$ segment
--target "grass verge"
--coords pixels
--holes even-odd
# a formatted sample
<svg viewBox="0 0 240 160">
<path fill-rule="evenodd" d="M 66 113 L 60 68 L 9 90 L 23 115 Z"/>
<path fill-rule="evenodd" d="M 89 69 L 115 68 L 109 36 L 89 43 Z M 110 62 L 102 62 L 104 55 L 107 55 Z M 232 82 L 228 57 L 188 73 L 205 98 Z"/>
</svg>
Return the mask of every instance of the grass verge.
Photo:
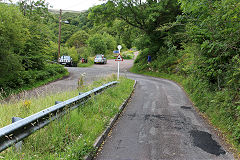
<svg viewBox="0 0 240 160">
<path fill-rule="evenodd" d="M 34 84 L 30 86 L 27 85 L 19 89 L 19 92 L 33 89 L 34 88 L 41 87 L 39 86 L 45 85 L 49 83 L 57 80 L 67 76 L 69 75 L 69 72 L 67 71 L 64 73 L 62 73 L 47 79 L 40 81 L 39 81 Z"/>
<path fill-rule="evenodd" d="M 221 136 L 229 145 L 227 148 L 232 151 L 238 160 L 240 157 L 240 141 L 239 137 L 240 133 L 240 125 L 239 121 L 238 112 L 232 112 L 233 109 L 237 102 L 234 102 L 232 98 L 237 92 L 230 90 L 226 89 L 218 91 L 213 91 L 208 88 L 208 84 L 201 82 L 197 80 L 193 77 L 184 77 L 180 75 L 174 74 L 169 74 L 150 71 L 139 71 L 137 67 L 135 66 L 129 70 L 134 73 L 141 74 L 149 76 L 162 78 L 171 80 L 176 82 L 182 86 L 195 106 L 198 108 L 204 118 L 206 118 L 215 128 L 218 132 L 217 134 Z"/>
<path fill-rule="evenodd" d="M 35 133 L 23 141 L 25 142 L 21 153 L 16 153 L 12 147 L 0 154 L 4 159 L 75 159 L 81 159 L 95 149 L 92 147 L 95 140 L 102 132 L 106 127 L 112 117 L 119 111 L 119 107 L 123 102 L 129 96 L 133 89 L 134 81 L 121 77 L 120 82 L 116 87 L 109 88 L 99 95 L 93 97 L 84 105 L 66 115 L 61 119 L 55 121 L 49 125 Z M 77 95 L 79 91 L 75 89 L 75 91 L 60 93 L 38 99 L 29 100 L 31 103 L 21 102 L 18 104 L 20 107 L 19 113 L 23 112 L 29 115 L 36 109 L 41 110 L 50 106 L 53 105 L 55 100 L 65 100 L 73 97 Z M 116 76 L 112 76 L 100 81 L 94 82 L 92 85 L 81 88 L 82 93 L 95 87 L 116 79 Z M 13 110 L 17 106 L 13 105 L 2 107 L 6 109 L 9 108 Z M 0 113 L 4 111 L 6 115 L 8 110 L 0 111 Z M 11 119 L 11 116 L 7 116 Z"/>
<path fill-rule="evenodd" d="M 24 84 L 24 85 L 16 89 L 11 89 L 7 91 L 0 91 L 0 100 L 1 100 L 8 97 L 8 96 L 12 96 L 16 94 L 20 93 L 24 91 L 32 90 L 33 89 L 49 83 L 57 80 L 67 76 L 69 75 L 69 72 L 65 69 L 63 70 L 65 71 L 61 73 L 57 73 L 57 74 L 45 79 L 41 80 L 37 80 L 33 83 Z"/>
<path fill-rule="evenodd" d="M 90 62 L 86 63 L 78 63 L 78 65 L 76 66 L 81 67 L 90 67 L 95 63 L 91 63 Z"/>
</svg>

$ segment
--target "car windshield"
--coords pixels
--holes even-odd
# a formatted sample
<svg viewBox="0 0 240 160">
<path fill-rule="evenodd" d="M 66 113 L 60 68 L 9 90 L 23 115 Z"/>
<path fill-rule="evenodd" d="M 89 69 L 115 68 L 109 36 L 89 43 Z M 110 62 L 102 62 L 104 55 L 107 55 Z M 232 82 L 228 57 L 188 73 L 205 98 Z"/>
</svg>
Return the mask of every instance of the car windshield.
<svg viewBox="0 0 240 160">
<path fill-rule="evenodd" d="M 102 58 L 102 55 L 96 55 L 96 58 Z"/>
<path fill-rule="evenodd" d="M 64 60 L 70 60 L 70 56 L 62 56 L 61 59 Z"/>
</svg>

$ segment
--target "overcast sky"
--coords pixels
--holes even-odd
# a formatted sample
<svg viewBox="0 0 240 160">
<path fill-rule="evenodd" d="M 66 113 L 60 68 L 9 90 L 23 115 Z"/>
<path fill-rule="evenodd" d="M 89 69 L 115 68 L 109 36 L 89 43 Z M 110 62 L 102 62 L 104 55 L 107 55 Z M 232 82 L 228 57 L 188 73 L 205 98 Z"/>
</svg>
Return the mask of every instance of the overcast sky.
<svg viewBox="0 0 240 160">
<path fill-rule="evenodd" d="M 50 3 L 51 6 L 53 6 L 53 9 L 57 9 L 70 10 L 80 11 L 90 9 L 88 8 L 95 6 L 93 5 L 98 5 L 103 3 L 102 1 L 96 0 L 45 0 Z"/>
<path fill-rule="evenodd" d="M 93 5 L 98 5 L 103 3 L 102 0 L 46 0 L 46 2 L 49 2 L 52 7 L 53 5 L 53 9 L 58 9 L 69 10 L 80 11 L 90 9 L 88 8 L 95 6 Z M 8 2 L 8 0 L 3 0 L 3 2 Z M 16 2 L 20 0 L 18 0 L 13 0 L 13 2 Z"/>
</svg>

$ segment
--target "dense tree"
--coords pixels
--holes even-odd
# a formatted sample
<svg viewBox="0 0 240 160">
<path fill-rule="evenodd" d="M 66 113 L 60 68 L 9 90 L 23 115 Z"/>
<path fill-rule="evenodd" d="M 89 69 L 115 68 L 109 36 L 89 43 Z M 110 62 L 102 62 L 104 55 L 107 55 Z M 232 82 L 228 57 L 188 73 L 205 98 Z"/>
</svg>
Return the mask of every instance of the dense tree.
<svg viewBox="0 0 240 160">
<path fill-rule="evenodd" d="M 195 48 L 193 53 L 195 58 L 193 62 L 195 71 L 198 71 L 196 76 L 199 76 L 200 79 L 206 80 L 212 84 L 216 85 L 219 89 L 225 86 L 231 79 L 232 73 L 235 69 L 234 63 L 235 59 L 239 58 L 240 46 L 240 37 L 238 36 L 240 31 L 240 20 L 239 15 L 240 7 L 239 3 L 235 0 L 213 1 L 209 1 L 203 0 L 197 1 L 181 0 L 181 5 L 184 12 L 184 16 L 188 21 L 186 28 L 187 34 L 189 38 L 188 44 L 188 48 L 192 46 Z M 240 81 L 237 82 L 240 84 Z"/>
<path fill-rule="evenodd" d="M 28 24 L 28 20 L 23 16 L 21 14 L 14 6 L 7 6 L 3 4 L 0 3 L 0 17 L 1 21 L 0 26 L 0 73 L 0 83 L 3 83 L 4 80 L 7 80 L 19 71 L 24 69 L 23 68 L 21 64 L 21 60 L 20 53 L 23 49 L 26 42 L 29 38 L 29 32 L 26 27 L 26 21 Z"/>
<path fill-rule="evenodd" d="M 89 20 L 88 15 L 90 10 L 87 10 L 87 11 L 72 13 L 74 12 L 64 12 L 62 16 L 62 20 L 65 22 L 67 21 L 69 25 L 72 25 L 77 27 L 83 30 L 87 30 L 86 31 L 92 28 L 93 28 L 94 24 L 93 26 L 93 21 Z"/>
<path fill-rule="evenodd" d="M 83 29 L 85 30 L 89 30 L 89 29 L 93 28 L 94 24 L 93 21 L 89 19 L 88 14 L 89 16 L 90 9 L 86 11 L 81 13 L 77 19 L 75 20 L 79 21 L 79 25 L 78 26 Z"/>
<path fill-rule="evenodd" d="M 50 41 L 48 46 L 45 47 L 45 54 L 46 52 L 45 56 L 47 57 L 47 59 L 52 61 L 57 60 L 58 56 L 58 44 L 56 42 Z"/>
<path fill-rule="evenodd" d="M 46 64 L 47 57 L 48 54 L 46 53 L 52 34 L 47 25 L 47 22 L 41 17 L 43 16 L 41 11 L 45 12 L 45 8 L 41 5 L 43 1 L 37 1 L 32 3 L 29 8 L 27 5 L 22 12 L 21 7 L 22 6 L 10 5 L 0 3 L 0 42 L 1 46 L 0 51 L 0 87 L 6 91 L 13 89 L 17 89 L 25 85 L 33 85 L 34 82 L 48 78 L 57 74 L 65 70 L 59 66 L 51 66 Z M 58 71 L 51 72 L 56 69 Z"/>
<path fill-rule="evenodd" d="M 44 56 L 46 54 L 44 48 L 49 45 L 49 41 L 50 41 L 53 35 L 51 30 L 48 29 L 47 23 L 49 20 L 53 18 L 48 11 L 48 4 L 43 0 L 31 1 L 27 1 L 23 0 L 25 1 L 21 1 L 17 4 L 19 4 L 20 10 L 24 16 L 29 20 L 25 21 L 27 29 L 29 32 L 29 38 L 26 42 L 23 49 L 20 53 L 22 61 L 22 64 L 25 69 L 25 70 L 34 69 L 40 70 L 44 68 L 44 61 L 46 60 Z"/>
<path fill-rule="evenodd" d="M 68 49 L 68 55 L 71 56 L 72 59 L 74 64 L 77 64 L 79 60 L 79 57 L 77 51 L 73 46 L 72 48 Z"/>
<path fill-rule="evenodd" d="M 99 34 L 96 34 L 92 36 L 88 39 L 88 44 L 91 50 L 91 52 L 93 55 L 96 54 L 105 54 L 107 51 L 107 46 L 103 39 L 105 38 L 103 36 Z"/>
<path fill-rule="evenodd" d="M 18 4 L 20 8 L 20 10 L 23 14 L 25 16 L 32 20 L 36 21 L 41 22 L 47 23 L 49 20 L 53 18 L 53 17 L 48 11 L 48 2 L 47 4 L 45 0 L 34 0 L 30 1 L 24 0 L 22 0 L 18 2 Z"/>
<path fill-rule="evenodd" d="M 45 50 L 45 49 L 49 44 L 50 39 L 49 35 L 50 35 L 48 27 L 44 24 L 39 24 L 39 23 L 35 21 L 31 21 L 30 23 L 29 21 L 29 27 L 30 37 L 26 42 L 25 46 L 22 52 L 21 51 L 22 61 L 23 67 L 27 70 L 31 69 L 35 69 L 40 70 L 44 68 L 44 62 L 46 59 L 45 55 L 47 54 Z"/>
<path fill-rule="evenodd" d="M 69 38 L 76 32 L 79 30 L 78 27 L 74 26 L 75 25 L 66 24 L 62 24 L 62 27 L 61 32 L 62 30 L 61 35 L 61 41 L 62 43 L 66 43 Z M 55 35 L 58 35 L 58 31 L 56 28 L 57 34 Z"/>
<path fill-rule="evenodd" d="M 119 44 L 126 45 L 127 48 L 131 48 L 133 44 L 133 43 L 137 36 L 141 34 L 141 31 L 138 29 L 128 24 L 124 21 L 123 20 L 115 19 L 112 23 L 100 25 L 99 24 L 93 28 L 93 29 L 97 30 L 94 32 L 99 32 L 99 30 L 103 32 L 103 33 L 107 33 L 113 36 L 117 42 Z"/>
<path fill-rule="evenodd" d="M 79 48 L 83 47 L 87 45 L 87 41 L 89 37 L 88 33 L 83 30 L 79 30 L 79 31 L 75 33 L 68 39 L 66 43 L 68 45 L 66 46 L 72 47 L 74 46 L 75 48 Z"/>
<path fill-rule="evenodd" d="M 77 26 L 77 24 L 73 23 L 73 20 L 77 18 L 79 15 L 78 13 L 66 12 L 64 14 L 63 12 L 62 19 L 63 21 L 67 21 L 69 24 Z M 79 23 L 78 21 L 77 23 Z"/>
<path fill-rule="evenodd" d="M 108 33 L 104 33 L 103 36 L 103 40 L 107 46 L 107 50 L 110 52 L 111 52 L 117 47 L 117 43 L 113 36 L 109 35 Z"/>
</svg>

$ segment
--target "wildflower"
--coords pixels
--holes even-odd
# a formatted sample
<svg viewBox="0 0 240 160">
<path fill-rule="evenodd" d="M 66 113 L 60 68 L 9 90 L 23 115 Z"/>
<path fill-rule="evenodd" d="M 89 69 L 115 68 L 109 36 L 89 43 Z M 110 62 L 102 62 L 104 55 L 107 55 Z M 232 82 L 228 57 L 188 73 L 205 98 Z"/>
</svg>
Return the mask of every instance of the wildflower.
<svg viewBox="0 0 240 160">
<path fill-rule="evenodd" d="M 23 102 L 23 106 L 21 106 L 28 110 L 30 109 L 31 101 L 30 100 L 26 100 Z"/>
</svg>

